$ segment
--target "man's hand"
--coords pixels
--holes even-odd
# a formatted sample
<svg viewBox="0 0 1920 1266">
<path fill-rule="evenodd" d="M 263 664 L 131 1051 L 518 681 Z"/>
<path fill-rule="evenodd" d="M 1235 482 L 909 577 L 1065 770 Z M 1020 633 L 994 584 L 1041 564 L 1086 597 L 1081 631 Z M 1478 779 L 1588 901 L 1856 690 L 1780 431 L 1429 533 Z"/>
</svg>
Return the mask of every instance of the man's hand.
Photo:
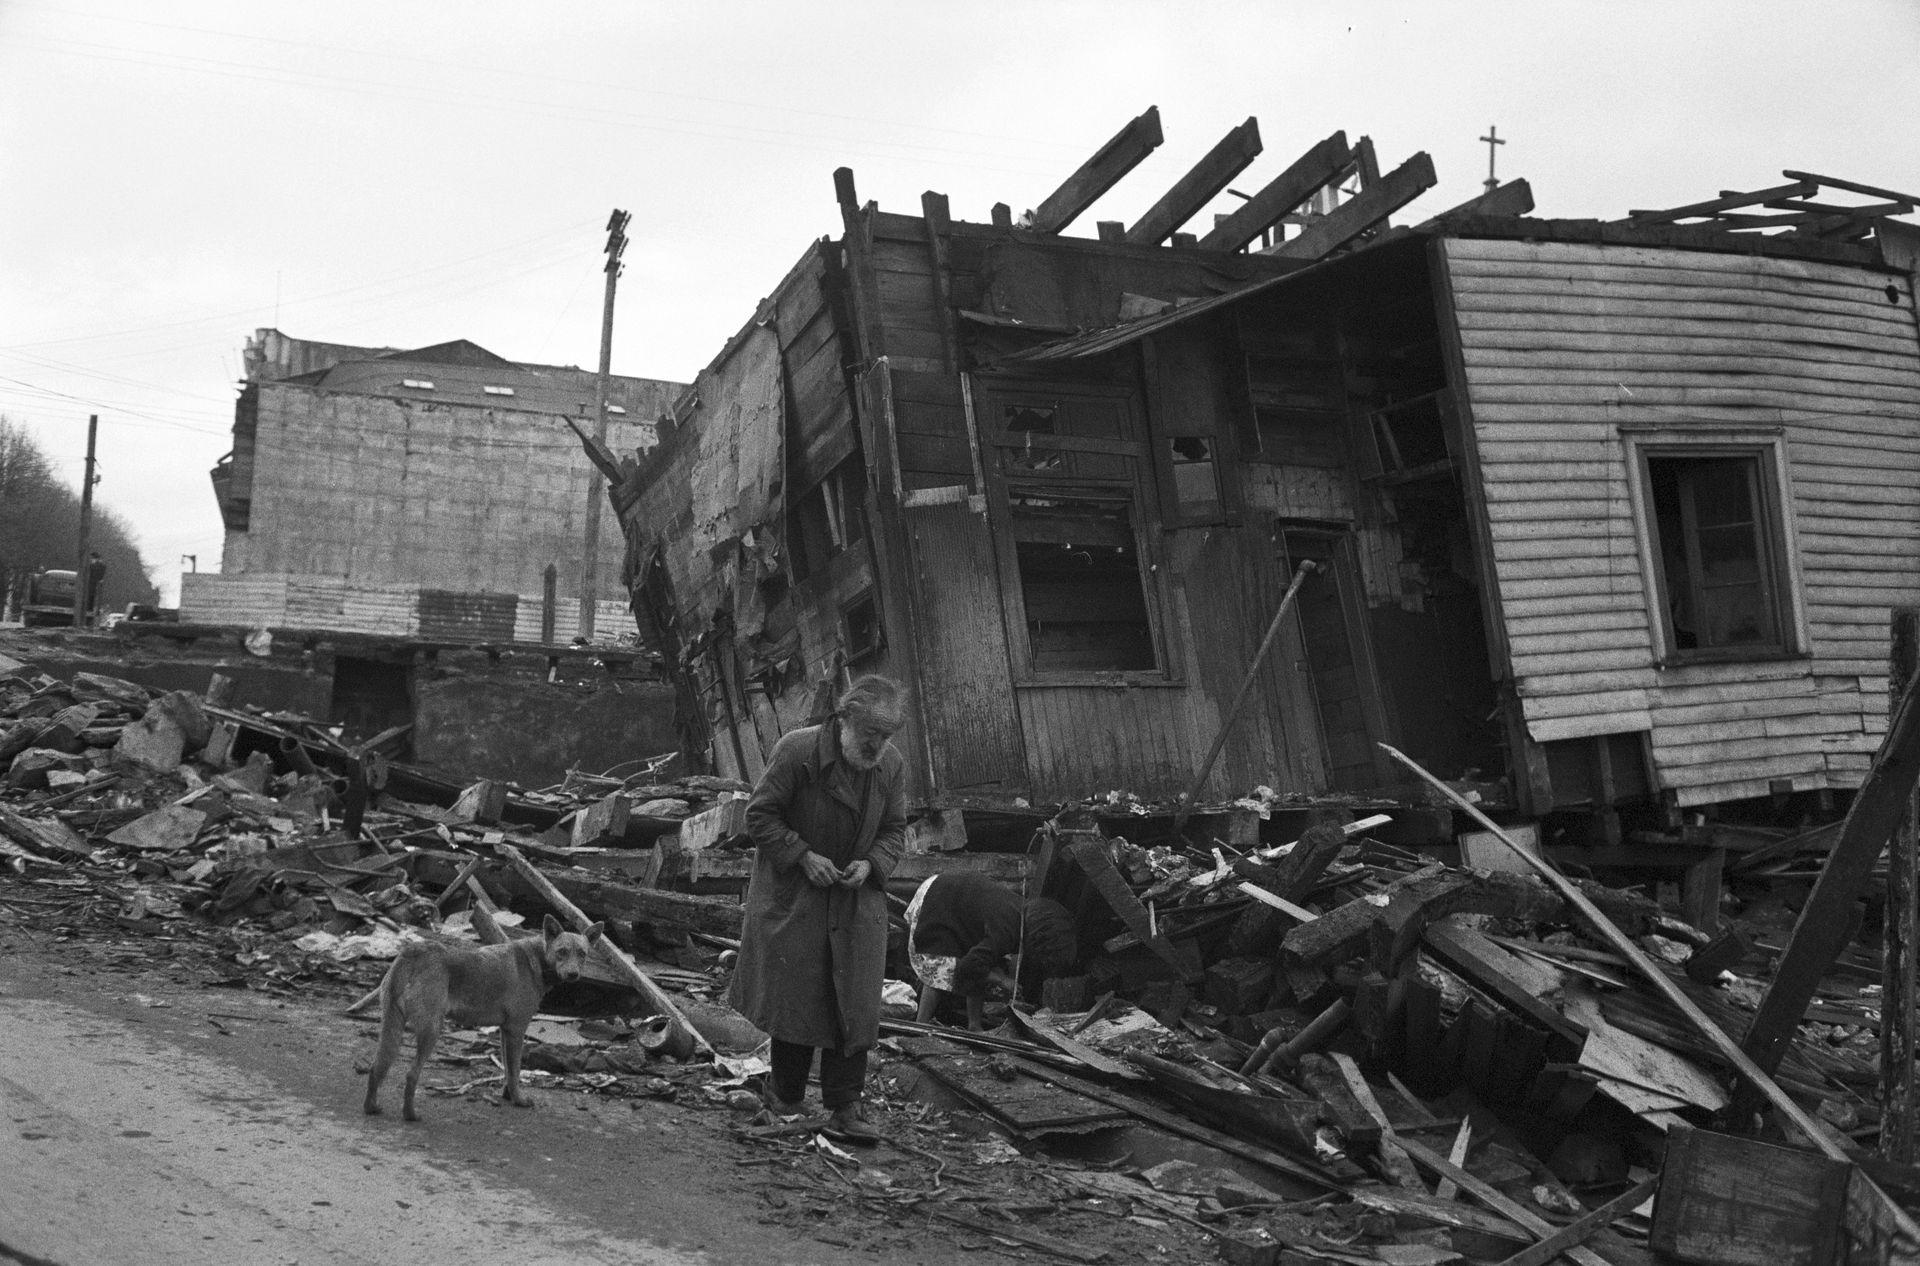
<svg viewBox="0 0 1920 1266">
<path fill-rule="evenodd" d="M 840 874 L 838 882 L 843 887 L 856 888 L 864 884 L 871 871 L 871 863 L 865 859 L 857 859 L 849 864 Z"/>
<path fill-rule="evenodd" d="M 818 887 L 830 887 L 841 879 L 841 871 L 824 857 L 809 850 L 800 859 L 800 867 L 809 882 Z"/>
</svg>

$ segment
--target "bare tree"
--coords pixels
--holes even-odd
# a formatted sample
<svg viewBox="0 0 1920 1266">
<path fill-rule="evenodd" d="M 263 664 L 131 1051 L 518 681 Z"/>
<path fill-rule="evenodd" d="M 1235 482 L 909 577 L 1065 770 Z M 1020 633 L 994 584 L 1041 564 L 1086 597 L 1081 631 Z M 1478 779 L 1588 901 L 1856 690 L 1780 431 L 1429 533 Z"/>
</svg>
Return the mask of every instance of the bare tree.
<svg viewBox="0 0 1920 1266">
<path fill-rule="evenodd" d="M 19 606 L 28 576 L 42 568 L 73 568 L 76 564 L 79 505 L 78 491 L 64 487 L 47 456 L 23 427 L 0 414 L 0 599 L 12 598 L 11 604 L 0 600 L 0 606 Z M 97 504 L 90 536 L 108 571 L 102 586 L 100 609 L 113 610 L 132 602 L 153 602 L 158 597 L 140 553 L 123 519 Z"/>
</svg>

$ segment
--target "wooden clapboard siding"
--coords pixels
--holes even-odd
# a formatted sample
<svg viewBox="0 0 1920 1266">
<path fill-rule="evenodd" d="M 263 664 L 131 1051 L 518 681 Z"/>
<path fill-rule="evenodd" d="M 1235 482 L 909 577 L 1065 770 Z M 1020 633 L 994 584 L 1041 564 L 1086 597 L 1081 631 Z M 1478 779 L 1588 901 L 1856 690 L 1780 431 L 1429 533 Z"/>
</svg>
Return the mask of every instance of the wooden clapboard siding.
<svg viewBox="0 0 1920 1266">
<path fill-rule="evenodd" d="M 1856 786 L 1885 723 L 1884 664 L 1891 607 L 1920 602 L 1920 350 L 1909 283 L 1881 270 L 1826 262 L 1581 243 L 1448 239 L 1444 250 L 1513 674 L 1525 717 L 1536 741 L 1646 729 L 1659 781 L 1685 805 L 1766 793 L 1781 778 L 1800 788 Z M 1779 428 L 1785 441 L 1791 520 L 1809 655 L 1759 663 L 1657 667 L 1622 426 Z"/>
<path fill-rule="evenodd" d="M 1029 771 L 1038 795 L 1048 788 L 1114 788 L 1149 796 L 1179 794 L 1197 771 L 1195 753 L 1203 753 L 1212 736 L 1195 723 L 1187 692 L 1178 689 L 1027 685 L 1018 687 L 1019 707 Z"/>
</svg>

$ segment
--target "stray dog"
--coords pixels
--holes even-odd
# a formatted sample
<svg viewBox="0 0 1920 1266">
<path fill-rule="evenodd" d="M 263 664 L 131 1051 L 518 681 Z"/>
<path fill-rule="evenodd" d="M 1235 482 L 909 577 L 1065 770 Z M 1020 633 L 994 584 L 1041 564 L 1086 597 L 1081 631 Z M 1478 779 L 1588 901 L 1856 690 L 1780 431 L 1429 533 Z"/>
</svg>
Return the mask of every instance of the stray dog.
<svg viewBox="0 0 1920 1266">
<path fill-rule="evenodd" d="M 416 1040 L 414 1059 L 405 1080 L 403 1116 L 416 1122 L 415 1093 L 422 1070 L 435 1049 L 446 1021 L 473 1026 L 498 1025 L 506 1076 L 502 1100 L 521 1107 L 533 1106 L 518 1084 L 525 1031 L 546 991 L 554 984 L 579 979 L 583 965 L 604 939 L 604 925 L 596 922 L 583 934 L 564 931 L 550 914 L 544 919 L 542 935 L 475 947 L 420 940 L 405 945 L 381 984 L 381 1035 L 369 1075 L 364 1110 L 366 1114 L 380 1114 L 379 1089 L 401 1048 L 404 1030 L 412 1029 Z"/>
</svg>

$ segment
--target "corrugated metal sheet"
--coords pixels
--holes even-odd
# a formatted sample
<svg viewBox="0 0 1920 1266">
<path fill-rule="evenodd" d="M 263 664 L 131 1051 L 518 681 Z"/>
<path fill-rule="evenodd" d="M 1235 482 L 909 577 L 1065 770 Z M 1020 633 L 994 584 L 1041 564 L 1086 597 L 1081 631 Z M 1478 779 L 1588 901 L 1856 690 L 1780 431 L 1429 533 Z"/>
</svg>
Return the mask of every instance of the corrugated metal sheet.
<svg viewBox="0 0 1920 1266">
<path fill-rule="evenodd" d="M 429 641 L 485 643 L 512 641 L 519 598 L 512 594 L 479 594 L 422 588 L 418 597 L 420 636 Z"/>
<path fill-rule="evenodd" d="M 287 601 L 287 578 L 283 576 L 227 576 L 216 573 L 190 573 L 182 577 L 180 618 L 183 622 L 255 627 L 284 624 Z"/>
<path fill-rule="evenodd" d="M 1806 261 L 1611 245 L 1448 239 L 1445 248 L 1491 528 L 1496 575 L 1525 716 L 1537 741 L 1648 729 L 1659 779 L 1686 805 L 1766 793 L 1771 779 L 1792 778 L 1796 787 L 1856 786 L 1884 727 L 1887 633 L 1892 606 L 1920 602 L 1920 346 L 1909 288 L 1869 269 Z M 1629 485 L 1623 425 L 1681 428 L 1700 425 L 1777 427 L 1783 430 L 1811 657 L 1796 661 L 1658 667 Z"/>
<path fill-rule="evenodd" d="M 601 643 L 617 642 L 637 636 L 638 628 L 626 599 L 597 601 L 595 608 L 595 641 Z M 513 640 L 520 643 L 540 644 L 542 640 L 542 599 L 540 595 L 520 595 L 514 619 Z M 577 596 L 562 595 L 556 606 L 554 644 L 567 645 L 579 631 L 579 604 Z"/>
</svg>

